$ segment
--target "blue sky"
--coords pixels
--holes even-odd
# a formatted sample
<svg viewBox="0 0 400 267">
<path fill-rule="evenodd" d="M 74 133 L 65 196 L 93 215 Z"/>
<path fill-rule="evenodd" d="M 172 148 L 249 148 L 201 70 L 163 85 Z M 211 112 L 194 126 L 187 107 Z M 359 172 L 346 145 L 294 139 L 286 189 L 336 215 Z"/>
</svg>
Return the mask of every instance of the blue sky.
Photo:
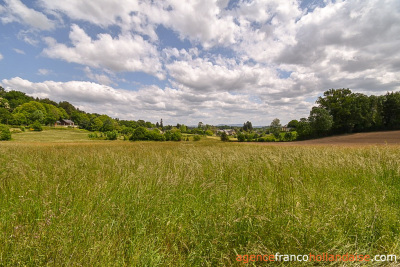
<svg viewBox="0 0 400 267">
<path fill-rule="evenodd" d="M 199 121 L 210 124 L 253 122 L 253 125 L 269 125 L 274 118 L 279 118 L 284 123 L 307 116 L 317 97 L 330 88 L 347 88 L 367 94 L 380 94 L 400 90 L 400 1 L 394 0 L 303 1 L 259 0 L 187 0 L 150 1 L 118 0 L 73 0 L 65 1 L 43 0 L 0 0 L 0 85 L 9 90 L 19 90 L 38 97 L 47 97 L 56 101 L 68 101 L 86 112 L 104 113 L 122 119 L 159 121 L 161 117 L 166 124 L 184 123 L 195 126 Z"/>
</svg>

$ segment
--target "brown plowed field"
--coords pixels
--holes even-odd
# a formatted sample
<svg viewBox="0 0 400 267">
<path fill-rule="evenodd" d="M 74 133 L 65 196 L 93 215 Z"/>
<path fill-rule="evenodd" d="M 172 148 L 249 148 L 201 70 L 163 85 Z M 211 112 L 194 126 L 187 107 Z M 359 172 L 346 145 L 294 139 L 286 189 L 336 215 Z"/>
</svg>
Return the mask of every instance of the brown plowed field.
<svg viewBox="0 0 400 267">
<path fill-rule="evenodd" d="M 384 131 L 380 132 L 359 133 L 343 135 L 328 137 L 317 139 L 303 141 L 293 142 L 293 144 L 321 144 L 356 145 L 381 144 L 383 145 L 388 144 L 400 144 L 400 131 Z"/>
<path fill-rule="evenodd" d="M 280 142 L 272 143 L 274 142 L 262 143 L 257 144 L 270 145 L 332 145 L 396 145 L 400 145 L 400 131 L 379 131 L 381 132 L 376 132 L 360 133 L 341 135 L 322 138 L 303 141 L 289 142 Z"/>
</svg>

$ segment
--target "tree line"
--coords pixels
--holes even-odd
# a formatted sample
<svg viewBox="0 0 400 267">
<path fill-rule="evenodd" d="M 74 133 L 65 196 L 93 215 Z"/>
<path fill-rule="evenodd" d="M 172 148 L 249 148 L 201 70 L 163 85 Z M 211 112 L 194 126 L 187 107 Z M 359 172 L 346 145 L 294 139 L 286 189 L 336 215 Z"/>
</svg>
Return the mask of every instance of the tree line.
<svg viewBox="0 0 400 267">
<path fill-rule="evenodd" d="M 31 97 L 22 92 L 16 91 L 6 91 L 0 85 L 0 123 L 17 126 L 29 126 L 36 129 L 44 125 L 54 125 L 58 120 L 69 119 L 75 122 L 80 128 L 95 132 L 103 132 L 108 139 L 115 139 L 117 135 L 122 135 L 131 140 L 140 140 L 177 141 L 182 140 L 182 133 L 201 135 L 213 135 L 216 131 L 226 142 L 230 138 L 223 132 L 219 134 L 218 129 L 235 129 L 238 141 L 289 141 L 322 137 L 330 135 L 356 132 L 400 129 L 400 92 L 389 92 L 384 95 L 377 96 L 373 95 L 368 96 L 361 93 L 354 93 L 349 89 L 330 89 L 317 99 L 316 104 L 311 110 L 308 117 L 290 121 L 287 126 L 293 131 L 282 133 L 279 119 L 274 119 L 270 125 L 262 129 L 255 131 L 250 121 L 245 122 L 242 127 L 223 126 L 217 127 L 199 122 L 198 127 L 190 128 L 183 124 L 171 125 L 164 126 L 162 119 L 154 124 L 148 121 L 140 120 L 121 120 L 112 118 L 107 115 L 94 113 L 87 113 L 80 110 L 67 101 L 63 101 L 58 103 L 47 98 L 43 99 Z M 91 136 L 96 138 L 97 134 Z"/>
<path fill-rule="evenodd" d="M 361 93 L 354 93 L 349 89 L 331 89 L 327 91 L 321 96 L 316 101 L 317 106 L 313 107 L 308 118 L 302 118 L 298 121 L 293 119 L 287 126 L 295 128 L 299 139 L 304 139 L 321 137 L 331 135 L 359 132 L 389 130 L 396 130 L 400 129 L 400 92 L 388 92 L 387 94 L 378 96 L 372 95 L 368 96 Z"/>
</svg>

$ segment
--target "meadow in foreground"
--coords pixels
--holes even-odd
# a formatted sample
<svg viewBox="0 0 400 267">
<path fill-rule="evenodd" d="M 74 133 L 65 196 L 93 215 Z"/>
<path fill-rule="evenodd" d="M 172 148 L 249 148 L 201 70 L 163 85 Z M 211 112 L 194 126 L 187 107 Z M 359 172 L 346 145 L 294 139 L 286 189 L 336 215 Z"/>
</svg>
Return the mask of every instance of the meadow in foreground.
<svg viewBox="0 0 400 267">
<path fill-rule="evenodd" d="M 302 254 L 317 253 L 400 254 L 400 171 L 399 146 L 337 147 L 320 146 L 298 147 L 262 146 L 251 144 L 225 143 L 211 140 L 197 142 L 85 142 L 73 145 L 58 143 L 31 144 L 14 142 L 0 143 L 0 266 L 28 265 L 139 266 L 193 266 L 236 265 L 236 254 Z"/>
</svg>

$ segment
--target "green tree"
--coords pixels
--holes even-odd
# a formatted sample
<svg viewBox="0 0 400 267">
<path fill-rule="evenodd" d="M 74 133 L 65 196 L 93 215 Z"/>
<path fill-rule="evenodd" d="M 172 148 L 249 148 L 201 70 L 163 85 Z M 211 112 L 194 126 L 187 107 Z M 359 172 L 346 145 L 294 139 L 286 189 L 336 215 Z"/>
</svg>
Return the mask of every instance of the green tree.
<svg viewBox="0 0 400 267">
<path fill-rule="evenodd" d="M 61 101 L 63 102 L 59 102 L 58 107 L 63 108 L 66 112 L 68 115 L 67 119 L 68 118 L 70 118 L 70 117 L 73 113 L 74 112 L 78 110 L 72 105 L 72 104 L 67 101 Z"/>
<path fill-rule="evenodd" d="M 270 131 L 274 136 L 277 140 L 278 139 L 280 138 L 280 134 L 281 128 L 282 127 L 279 119 L 277 118 L 276 118 L 271 122 L 270 127 Z"/>
<path fill-rule="evenodd" d="M 326 109 L 319 107 L 313 107 L 310 113 L 310 115 L 308 119 L 311 129 L 311 133 L 316 136 L 324 136 L 328 134 L 331 129 L 333 124 L 333 120 L 332 117 Z"/>
<path fill-rule="evenodd" d="M 90 130 L 95 131 L 99 131 L 101 130 L 103 126 L 103 122 L 97 117 L 94 117 L 91 121 L 90 126 Z"/>
<path fill-rule="evenodd" d="M 394 93 L 393 92 L 385 94 L 385 99 L 383 103 L 383 118 L 385 127 L 389 129 L 400 129 L 400 92 L 396 92 Z"/>
<path fill-rule="evenodd" d="M 45 107 L 40 103 L 35 101 L 31 101 L 23 104 L 14 109 L 13 113 L 21 113 L 25 115 L 28 124 L 32 123 L 37 120 L 42 121 L 45 117 L 47 114 Z"/>
<path fill-rule="evenodd" d="M 11 120 L 12 120 L 12 116 L 8 109 L 4 108 L 0 108 L 0 123 L 6 124 L 10 124 Z"/>
<path fill-rule="evenodd" d="M 244 131 L 252 131 L 253 129 L 252 123 L 250 121 L 246 121 L 248 122 L 244 123 L 243 128 Z"/>
<path fill-rule="evenodd" d="M 244 134 L 241 132 L 240 131 L 237 135 L 237 138 L 239 142 L 244 142 L 246 138 Z"/>
<path fill-rule="evenodd" d="M 310 124 L 308 120 L 309 119 L 303 118 L 302 117 L 299 121 L 298 125 L 296 129 L 296 131 L 298 135 L 298 139 L 303 140 L 311 137 L 312 133 L 311 125 Z"/>
<path fill-rule="evenodd" d="M 133 132 L 130 138 L 131 141 L 148 140 L 148 131 L 145 127 L 141 126 L 137 128 L 133 131 Z"/>
<path fill-rule="evenodd" d="M 298 125 L 299 121 L 297 120 L 292 120 L 286 125 L 291 128 L 296 128 Z"/>
</svg>

